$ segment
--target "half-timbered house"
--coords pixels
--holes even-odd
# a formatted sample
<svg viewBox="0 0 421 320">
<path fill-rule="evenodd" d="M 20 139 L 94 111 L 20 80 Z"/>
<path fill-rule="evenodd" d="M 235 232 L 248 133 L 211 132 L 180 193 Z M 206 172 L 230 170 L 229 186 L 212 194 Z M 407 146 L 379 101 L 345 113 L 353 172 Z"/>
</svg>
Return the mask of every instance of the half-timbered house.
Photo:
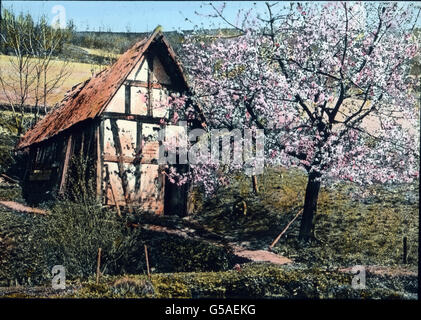
<svg viewBox="0 0 421 320">
<path fill-rule="evenodd" d="M 113 65 L 84 82 L 76 85 L 67 94 L 59 106 L 50 112 L 22 137 L 16 148 L 29 154 L 28 166 L 24 181 L 24 196 L 28 201 L 37 202 L 65 193 L 69 185 L 68 176 L 71 159 L 78 155 L 89 160 L 94 172 L 96 195 L 106 205 L 115 205 L 119 207 L 137 208 L 158 214 L 186 214 L 188 185 L 180 187 L 167 182 L 164 168 L 157 162 L 159 145 L 157 135 L 163 123 L 171 117 L 171 108 L 162 107 L 161 101 L 165 101 L 171 93 L 189 94 L 189 89 L 182 67 L 168 41 L 158 28 L 150 36 L 138 42 L 121 56 Z M 195 122 L 189 122 L 189 126 L 203 126 L 203 116 L 195 106 L 198 113 Z"/>
</svg>

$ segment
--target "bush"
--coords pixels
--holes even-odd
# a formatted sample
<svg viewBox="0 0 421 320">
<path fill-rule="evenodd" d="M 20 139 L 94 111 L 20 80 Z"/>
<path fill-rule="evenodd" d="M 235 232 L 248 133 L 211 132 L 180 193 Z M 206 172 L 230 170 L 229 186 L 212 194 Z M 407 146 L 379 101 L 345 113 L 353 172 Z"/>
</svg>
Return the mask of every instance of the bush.
<svg viewBox="0 0 421 320">
<path fill-rule="evenodd" d="M 13 201 L 23 201 L 22 198 L 22 190 L 19 185 L 11 186 L 1 186 L 0 184 L 0 200 Z"/>
<path fill-rule="evenodd" d="M 1 207 L 0 209 L 0 286 L 5 286 L 11 284 L 15 285 L 17 283 L 21 285 L 27 284 L 30 285 L 44 282 L 49 276 L 49 271 L 46 266 L 42 244 L 42 236 L 40 232 L 34 232 L 40 228 L 42 217 L 35 215 L 31 215 L 9 211 Z"/>
<path fill-rule="evenodd" d="M 10 167 L 14 162 L 13 153 L 13 148 L 8 146 L 0 145 L 0 173 L 5 173 Z"/>
<path fill-rule="evenodd" d="M 26 155 L 22 153 L 16 153 L 14 149 L 19 139 L 18 130 L 18 125 L 12 113 L 13 112 L 0 110 L 0 173 L 5 173 L 11 176 L 21 179 L 25 171 L 27 162 Z M 24 130 L 27 130 L 34 116 L 29 113 L 23 113 L 23 120 Z M 18 123 L 22 120 L 18 119 Z M 16 116 L 20 118 L 20 115 Z"/>
<path fill-rule="evenodd" d="M 232 251 L 227 248 L 196 240 L 188 240 L 177 237 L 170 237 L 165 241 L 163 241 L 154 246 L 155 253 L 152 257 L 152 262 L 155 262 L 160 272 L 186 272 L 213 271 L 226 270 L 234 265 Z"/>
<path fill-rule="evenodd" d="M 113 294 L 120 296 L 132 296 L 132 297 L 154 295 L 154 289 L 152 283 L 147 279 L 143 279 L 129 278 L 127 276 L 117 280 L 112 286 Z"/>
<path fill-rule="evenodd" d="M 102 270 L 110 267 L 121 243 L 123 239 L 122 227 L 122 223 L 111 210 L 104 208 L 94 200 L 87 204 L 76 203 L 68 201 L 60 201 L 52 207 L 51 212 L 43 221 L 41 230 L 44 236 L 43 241 L 44 248 L 49 267 L 60 264 L 65 266 L 66 270 L 66 275 L 69 279 L 82 278 L 86 278 L 93 274 L 96 269 L 98 248 L 102 248 L 101 262 Z"/>
<path fill-rule="evenodd" d="M 66 201 L 59 201 L 52 205 L 50 212 L 47 216 L 42 216 L 6 211 L 0 215 L 0 248 L 2 252 L 0 260 L 0 283 L 7 284 L 16 280 L 21 284 L 41 284 L 51 280 L 51 270 L 54 265 L 62 265 L 66 267 L 66 279 L 86 278 L 94 274 L 96 269 L 98 247 L 102 249 L 101 264 L 101 272 L 116 272 L 113 262 L 117 254 L 119 246 L 123 241 L 122 222 L 117 219 L 115 213 L 107 209 L 103 209 L 100 205 L 93 201 L 89 204 L 83 204 Z"/>
<path fill-rule="evenodd" d="M 78 154 L 71 157 L 70 161 L 68 174 L 66 188 L 66 194 L 65 198 L 73 202 L 90 205 L 93 203 L 92 198 L 96 193 L 96 175 L 94 161 L 93 157 L 84 157 L 83 154 Z"/>
<path fill-rule="evenodd" d="M 67 200 L 56 201 L 45 206 L 50 213 L 46 216 L 40 216 L 6 211 L 0 215 L 0 249 L 5 252 L 0 259 L 0 282 L 6 285 L 16 279 L 21 284 L 42 284 L 51 281 L 51 270 L 54 265 L 63 265 L 66 269 L 66 279 L 86 279 L 94 275 L 96 268 L 98 247 L 102 249 L 101 272 L 110 275 L 130 273 L 142 274 L 146 272 L 144 245 L 148 245 L 149 262 L 153 272 L 172 272 L 217 271 L 230 269 L 238 260 L 228 248 L 203 241 L 187 239 L 174 235 L 140 229 L 127 229 L 124 221 L 108 208 L 104 208 L 94 200 L 89 201 L 85 199 L 86 203 L 77 203 Z"/>
<path fill-rule="evenodd" d="M 4 173 L 8 171 L 15 163 L 14 154 L 13 149 L 18 140 L 16 136 L 4 133 L 0 133 L 0 173 Z"/>
<path fill-rule="evenodd" d="M 206 271 L 215 271 L 226 270 L 232 267 L 236 262 L 235 257 L 229 248 L 198 240 L 186 239 L 176 235 L 170 235 L 163 233 L 140 229 L 136 229 L 129 232 L 119 250 L 120 256 L 116 262 L 116 267 L 118 267 L 120 273 L 141 274 L 146 272 L 146 266 L 144 248 L 145 243 L 148 248 L 149 263 L 154 272 L 183 272 Z"/>
</svg>

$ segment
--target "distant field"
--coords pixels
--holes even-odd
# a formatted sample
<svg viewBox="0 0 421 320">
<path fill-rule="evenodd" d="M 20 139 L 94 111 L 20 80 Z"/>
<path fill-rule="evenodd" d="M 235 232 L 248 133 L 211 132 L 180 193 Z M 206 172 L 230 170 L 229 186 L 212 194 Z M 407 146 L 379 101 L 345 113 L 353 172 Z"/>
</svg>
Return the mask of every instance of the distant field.
<svg viewBox="0 0 421 320">
<path fill-rule="evenodd" d="M 63 98 L 65 93 L 69 90 L 76 84 L 80 82 L 84 81 L 92 76 L 92 72 L 96 72 L 100 71 L 103 66 L 85 63 L 70 62 L 70 76 L 66 78 L 62 86 L 58 88 L 51 93 L 47 100 L 47 104 L 50 106 L 54 106 L 56 103 L 60 102 Z M 16 59 L 10 56 L 0 55 L 0 69 L 2 73 L 14 72 L 10 63 L 10 59 Z M 51 76 L 57 75 L 62 65 L 61 61 L 58 60 L 53 62 L 51 72 Z M 0 86 L 0 104 L 7 104 L 8 101 L 3 91 Z M 33 99 L 29 99 L 27 104 L 33 104 Z"/>
<path fill-rule="evenodd" d="M 77 47 L 79 48 L 86 51 L 88 54 L 93 55 L 108 57 L 117 58 L 122 55 L 120 54 L 112 53 L 102 49 L 91 48 Z"/>
</svg>

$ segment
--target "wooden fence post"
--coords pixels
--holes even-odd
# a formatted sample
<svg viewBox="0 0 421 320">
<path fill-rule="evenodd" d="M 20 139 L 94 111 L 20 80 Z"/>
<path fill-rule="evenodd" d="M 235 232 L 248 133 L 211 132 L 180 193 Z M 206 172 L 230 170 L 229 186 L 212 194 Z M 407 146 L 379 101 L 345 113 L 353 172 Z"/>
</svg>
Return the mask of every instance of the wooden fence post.
<svg viewBox="0 0 421 320">
<path fill-rule="evenodd" d="M 253 191 L 256 195 L 259 194 L 259 188 L 257 178 L 257 176 L 255 175 L 252 176 L 252 181 Z"/>
<path fill-rule="evenodd" d="M 407 238 L 405 235 L 403 238 L 403 264 L 407 264 Z"/>
<path fill-rule="evenodd" d="M 96 284 L 100 283 L 99 282 L 100 272 L 101 256 L 101 250 L 103 249 L 99 248 L 98 249 L 97 263 L 96 278 Z"/>
<path fill-rule="evenodd" d="M 145 255 L 147 270 L 148 278 L 150 279 L 151 277 L 149 264 L 148 255 L 147 245 L 145 243 L 144 247 L 145 251 Z"/>
</svg>

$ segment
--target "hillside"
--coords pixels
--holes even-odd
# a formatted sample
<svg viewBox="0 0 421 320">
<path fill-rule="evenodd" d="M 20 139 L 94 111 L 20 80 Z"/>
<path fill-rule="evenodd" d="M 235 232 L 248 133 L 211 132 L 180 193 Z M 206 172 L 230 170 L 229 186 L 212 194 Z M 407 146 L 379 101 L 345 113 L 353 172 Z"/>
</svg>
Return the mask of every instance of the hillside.
<svg viewBox="0 0 421 320">
<path fill-rule="evenodd" d="M 70 62 L 69 67 L 70 75 L 65 80 L 62 86 L 52 92 L 49 96 L 47 102 L 48 106 L 53 106 L 58 103 L 63 99 L 65 93 L 69 90 L 76 84 L 86 80 L 92 76 L 92 71 L 97 72 L 101 70 L 101 66 L 97 64 L 93 64 L 76 62 Z M 10 64 L 9 59 L 16 60 L 16 58 L 10 56 L 0 55 L 0 66 L 1 72 L 7 73 L 9 72 L 13 72 L 13 69 Z M 55 60 L 51 65 L 51 72 L 48 76 L 51 78 L 55 77 L 53 76 L 58 73 L 61 67 L 62 63 L 60 60 Z M 0 104 L 8 104 L 8 101 L 4 94 L 3 90 L 0 90 Z M 28 99 L 27 104 L 34 105 L 34 99 Z M 33 90 L 34 86 L 31 86 L 29 90 Z"/>
</svg>

